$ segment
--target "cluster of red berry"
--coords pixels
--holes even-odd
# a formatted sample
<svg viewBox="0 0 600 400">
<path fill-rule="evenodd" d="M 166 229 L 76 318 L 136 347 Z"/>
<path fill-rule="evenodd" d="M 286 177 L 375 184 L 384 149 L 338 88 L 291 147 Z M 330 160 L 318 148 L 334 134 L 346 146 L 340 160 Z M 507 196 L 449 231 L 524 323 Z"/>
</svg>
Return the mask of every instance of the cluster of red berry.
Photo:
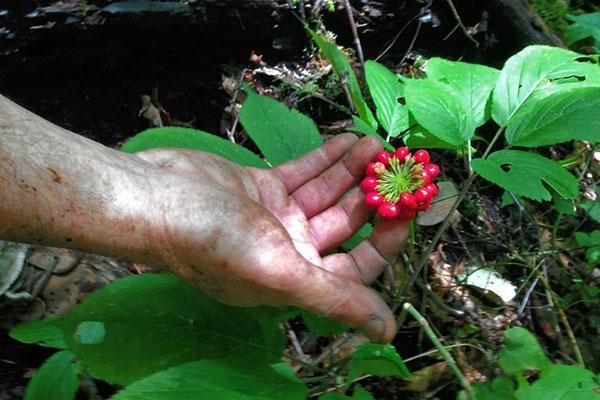
<svg viewBox="0 0 600 400">
<path fill-rule="evenodd" d="M 368 164 L 366 168 L 366 176 L 361 183 L 361 189 L 365 195 L 365 202 L 368 207 L 376 210 L 378 215 L 385 219 L 393 219 L 410 220 L 416 217 L 417 213 L 428 209 L 432 200 L 438 193 L 438 188 L 433 182 L 440 172 L 439 168 L 436 164 L 430 163 L 430 154 L 425 150 L 418 150 L 412 155 L 407 147 L 400 147 L 393 154 L 386 151 L 378 152 L 374 161 Z"/>
</svg>

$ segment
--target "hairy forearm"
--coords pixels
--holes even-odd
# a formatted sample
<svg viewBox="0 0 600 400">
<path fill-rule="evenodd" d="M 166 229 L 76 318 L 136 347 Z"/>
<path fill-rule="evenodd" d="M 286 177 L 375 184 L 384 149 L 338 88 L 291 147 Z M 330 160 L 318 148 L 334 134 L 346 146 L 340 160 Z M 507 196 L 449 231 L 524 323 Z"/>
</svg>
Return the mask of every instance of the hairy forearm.
<svg viewBox="0 0 600 400">
<path fill-rule="evenodd" d="M 147 231 L 159 216 L 147 215 L 148 194 L 152 192 L 154 165 L 136 157 L 113 150 L 54 125 L 33 114 L 0 95 L 0 239 L 72 248 L 139 261 L 156 262 L 157 256 L 148 251 L 149 246 Z"/>
</svg>

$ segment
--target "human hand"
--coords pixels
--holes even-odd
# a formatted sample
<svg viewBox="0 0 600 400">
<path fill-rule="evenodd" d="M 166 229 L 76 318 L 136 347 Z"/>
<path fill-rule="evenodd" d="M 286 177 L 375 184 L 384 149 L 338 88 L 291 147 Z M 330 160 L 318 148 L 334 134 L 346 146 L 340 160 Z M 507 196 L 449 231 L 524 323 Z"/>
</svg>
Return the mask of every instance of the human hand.
<svg viewBox="0 0 600 400">
<path fill-rule="evenodd" d="M 150 238 L 162 260 L 175 273 L 223 302 L 242 306 L 263 305 L 280 306 L 291 305 L 301 307 L 360 329 L 375 341 L 390 341 L 396 333 L 395 319 L 388 307 L 375 291 L 367 287 L 394 258 L 407 236 L 408 223 L 396 220 L 380 222 L 370 237 L 350 252 L 329 254 L 329 250 L 339 246 L 365 223 L 369 212 L 358 187 L 345 195 L 362 177 L 366 165 L 382 147 L 377 140 L 367 137 L 359 140 L 352 133 L 337 136 L 311 153 L 270 170 L 243 167 L 211 154 L 187 150 L 158 149 L 137 153 L 139 157 L 158 166 L 160 178 L 152 198 L 152 212 L 158 217 Z"/>
</svg>

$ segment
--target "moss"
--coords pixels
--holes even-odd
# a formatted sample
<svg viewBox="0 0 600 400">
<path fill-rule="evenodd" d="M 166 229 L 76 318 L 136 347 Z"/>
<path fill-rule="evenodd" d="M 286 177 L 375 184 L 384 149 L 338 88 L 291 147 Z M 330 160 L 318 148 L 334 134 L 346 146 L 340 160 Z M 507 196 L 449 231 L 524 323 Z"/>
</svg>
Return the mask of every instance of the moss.
<svg viewBox="0 0 600 400">
<path fill-rule="evenodd" d="M 534 10 L 541 16 L 548 28 L 558 35 L 562 37 L 569 24 L 565 17 L 569 10 L 569 2 L 565 0 L 533 0 L 531 3 Z"/>
</svg>

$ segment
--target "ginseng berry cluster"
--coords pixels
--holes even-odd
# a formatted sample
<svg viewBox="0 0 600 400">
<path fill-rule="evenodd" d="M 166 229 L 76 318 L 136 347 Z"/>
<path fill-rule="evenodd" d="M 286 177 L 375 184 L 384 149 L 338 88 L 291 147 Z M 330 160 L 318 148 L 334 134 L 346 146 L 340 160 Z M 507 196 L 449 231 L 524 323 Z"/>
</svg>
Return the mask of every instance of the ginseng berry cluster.
<svg viewBox="0 0 600 400">
<path fill-rule="evenodd" d="M 400 147 L 393 154 L 387 151 L 378 152 L 374 161 L 369 163 L 366 168 L 366 176 L 361 183 L 360 187 L 365 195 L 365 202 L 368 207 L 376 210 L 378 215 L 384 219 L 393 219 L 410 220 L 416 217 L 418 211 L 425 211 L 430 207 L 432 200 L 438 193 L 438 188 L 433 182 L 440 172 L 439 168 L 436 164 L 430 163 L 430 154 L 425 150 L 418 150 L 412 155 L 407 147 Z"/>
</svg>

